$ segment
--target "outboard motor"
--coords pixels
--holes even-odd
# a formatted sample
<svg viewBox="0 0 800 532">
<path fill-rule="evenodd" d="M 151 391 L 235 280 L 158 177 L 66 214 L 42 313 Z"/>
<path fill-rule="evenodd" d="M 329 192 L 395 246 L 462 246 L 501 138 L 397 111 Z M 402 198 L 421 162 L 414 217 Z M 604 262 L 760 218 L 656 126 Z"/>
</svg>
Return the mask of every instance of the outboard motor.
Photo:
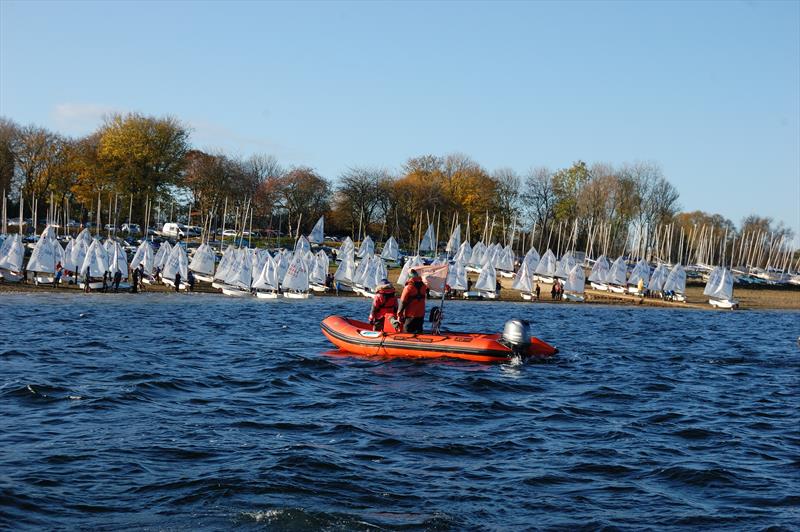
<svg viewBox="0 0 800 532">
<path fill-rule="evenodd" d="M 531 343 L 530 324 L 527 320 L 513 319 L 505 323 L 502 335 L 502 340 L 511 348 L 514 355 L 521 356 L 527 355 L 529 347 Z"/>
</svg>

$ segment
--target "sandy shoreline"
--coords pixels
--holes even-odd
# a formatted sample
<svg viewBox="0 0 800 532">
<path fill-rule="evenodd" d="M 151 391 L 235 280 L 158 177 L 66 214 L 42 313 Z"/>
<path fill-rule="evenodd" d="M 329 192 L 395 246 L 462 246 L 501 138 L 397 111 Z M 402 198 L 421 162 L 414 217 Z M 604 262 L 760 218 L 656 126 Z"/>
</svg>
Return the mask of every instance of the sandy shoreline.
<svg viewBox="0 0 800 532">
<path fill-rule="evenodd" d="M 641 307 L 676 308 L 689 308 L 703 310 L 715 310 L 707 303 L 707 297 L 703 296 L 703 285 L 688 285 L 686 292 L 687 301 L 683 303 L 665 301 L 655 298 L 643 298 L 631 295 L 608 293 L 587 288 L 585 292 L 586 301 L 582 303 L 563 301 L 553 301 L 550 296 L 549 285 L 542 285 L 542 299 L 537 304 L 567 304 L 572 305 L 589 304 L 620 305 Z M 736 288 L 733 296 L 740 301 L 740 310 L 800 310 L 800 288 Z M 55 289 L 50 285 L 40 285 L 0 282 L 0 304 L 2 300 L 2 294 L 17 293 L 44 293 L 65 292 L 76 293 L 81 291 L 77 286 L 64 284 Z M 523 302 L 518 291 L 503 287 L 499 297 L 493 301 Z M 198 282 L 194 291 L 200 293 L 217 293 L 221 297 L 225 297 L 209 284 Z M 169 292 L 175 290 L 163 285 L 147 285 L 144 294 Z M 314 295 L 320 297 L 355 297 L 366 300 L 361 296 L 347 292 Z M 123 297 L 127 295 L 135 296 L 140 294 L 131 294 L 128 289 L 116 294 L 109 290 L 105 295 Z"/>
</svg>

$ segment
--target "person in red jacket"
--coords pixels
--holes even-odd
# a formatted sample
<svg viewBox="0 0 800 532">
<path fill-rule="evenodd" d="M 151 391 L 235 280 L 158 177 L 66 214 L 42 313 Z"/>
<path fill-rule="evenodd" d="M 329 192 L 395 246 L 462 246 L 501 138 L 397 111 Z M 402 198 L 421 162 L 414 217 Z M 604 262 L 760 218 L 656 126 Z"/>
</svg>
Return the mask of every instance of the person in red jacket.
<svg viewBox="0 0 800 532">
<path fill-rule="evenodd" d="M 386 279 L 382 279 L 376 291 L 370 313 L 369 318 L 369 323 L 373 325 L 373 331 L 384 331 L 384 323 L 386 318 L 392 319 L 397 313 L 398 307 L 398 303 L 395 290 L 392 284 Z"/>
<path fill-rule="evenodd" d="M 410 277 L 406 283 L 400 298 L 400 303 L 398 311 L 398 317 L 404 324 L 403 331 L 410 333 L 422 333 L 425 313 L 425 302 L 428 291 L 427 287 L 415 269 L 409 271 Z"/>
</svg>

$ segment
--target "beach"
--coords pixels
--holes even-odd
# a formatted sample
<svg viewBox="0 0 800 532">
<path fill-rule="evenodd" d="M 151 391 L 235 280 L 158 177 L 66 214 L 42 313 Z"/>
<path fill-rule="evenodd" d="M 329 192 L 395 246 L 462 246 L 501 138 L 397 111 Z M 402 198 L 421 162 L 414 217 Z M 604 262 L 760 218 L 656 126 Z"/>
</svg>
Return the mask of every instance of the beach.
<svg viewBox="0 0 800 532">
<path fill-rule="evenodd" d="M 627 294 L 619 294 L 587 288 L 584 294 L 585 302 L 555 301 L 550 296 L 550 284 L 541 284 L 541 299 L 532 303 L 537 304 L 594 305 L 623 305 L 641 307 L 676 308 L 692 308 L 700 310 L 716 310 L 708 304 L 708 298 L 703 295 L 704 284 L 686 284 L 686 302 L 677 302 L 665 301 L 659 298 L 645 298 Z M 735 288 L 734 297 L 739 300 L 739 310 L 800 310 L 800 287 Z M 62 283 L 57 289 L 49 285 L 41 285 L 14 283 L 5 283 L 0 280 L 0 297 L 5 293 L 36 292 L 67 292 L 81 291 L 76 285 Z M 111 296 L 143 296 L 149 293 L 160 293 L 174 291 L 173 287 L 160 284 L 146 285 L 143 293 L 131 294 L 129 289 L 121 289 L 117 295 L 110 289 L 105 294 Z M 519 291 L 510 288 L 511 280 L 501 279 L 502 288 L 496 301 L 530 303 L 521 299 Z M 338 292 L 332 291 L 324 294 L 314 293 L 318 297 L 342 297 L 367 299 L 352 292 Z M 222 297 L 226 297 L 208 283 L 197 282 L 194 291 L 200 293 L 215 293 Z M 403 288 L 395 283 L 395 288 L 399 291 Z M 479 305 L 482 300 L 470 300 Z M 470 278 L 475 281 L 477 277 L 471 274 Z"/>
</svg>

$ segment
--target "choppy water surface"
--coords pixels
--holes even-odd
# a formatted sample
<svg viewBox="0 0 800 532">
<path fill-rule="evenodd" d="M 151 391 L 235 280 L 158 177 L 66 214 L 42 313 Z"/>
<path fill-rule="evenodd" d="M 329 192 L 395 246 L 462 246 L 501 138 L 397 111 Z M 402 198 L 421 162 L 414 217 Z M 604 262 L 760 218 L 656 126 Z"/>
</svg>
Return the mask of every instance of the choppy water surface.
<svg viewBox="0 0 800 532">
<path fill-rule="evenodd" d="M 333 354 L 317 325 L 327 314 L 366 316 L 368 300 L 327 298 L 289 303 L 231 299 L 209 295 L 0 295 L 0 528 L 309 529 L 339 530 L 393 528 L 442 530 L 618 527 L 793 528 L 800 522 L 799 313 L 753 312 L 729 313 L 585 306 L 447 302 L 447 323 L 458 329 L 499 330 L 508 317 L 529 317 L 537 334 L 562 350 L 554 361 L 516 366 L 433 361 L 366 359 Z"/>
</svg>

